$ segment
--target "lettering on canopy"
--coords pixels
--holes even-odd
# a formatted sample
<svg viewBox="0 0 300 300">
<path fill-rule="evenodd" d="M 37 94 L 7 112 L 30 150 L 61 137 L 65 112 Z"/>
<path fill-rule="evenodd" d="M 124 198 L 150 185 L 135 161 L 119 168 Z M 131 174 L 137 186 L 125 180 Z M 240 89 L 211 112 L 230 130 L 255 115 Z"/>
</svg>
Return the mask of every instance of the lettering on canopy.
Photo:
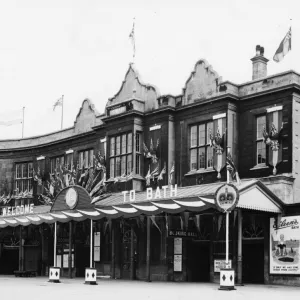
<svg viewBox="0 0 300 300">
<path fill-rule="evenodd" d="M 32 214 L 33 212 L 33 210 L 34 204 L 29 204 L 27 205 L 14 206 L 4 207 L 3 206 L 2 211 L 1 215 L 4 216 L 13 216 L 27 214 Z"/>
<path fill-rule="evenodd" d="M 162 188 L 157 187 L 154 191 L 151 187 L 146 189 L 146 199 L 141 199 L 144 200 L 152 200 L 168 198 L 176 197 L 177 195 L 177 184 L 173 185 L 175 186 L 162 186 Z M 132 190 L 128 191 L 123 191 L 122 193 L 124 198 L 123 199 L 124 202 L 131 202 L 136 201 L 135 192 L 135 190 Z M 129 198 L 128 196 L 129 193 Z"/>
</svg>

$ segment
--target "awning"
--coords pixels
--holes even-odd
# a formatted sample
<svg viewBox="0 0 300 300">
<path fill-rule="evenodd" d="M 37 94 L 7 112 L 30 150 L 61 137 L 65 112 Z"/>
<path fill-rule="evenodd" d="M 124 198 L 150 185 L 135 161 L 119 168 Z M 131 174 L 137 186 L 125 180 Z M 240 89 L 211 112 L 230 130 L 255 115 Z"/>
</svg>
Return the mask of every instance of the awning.
<svg viewBox="0 0 300 300">
<path fill-rule="evenodd" d="M 74 186 L 83 196 L 83 203 L 78 203 L 74 209 L 68 209 L 64 202 L 67 188 L 58 195 L 52 207 L 48 206 L 36 206 L 31 214 L 11 216 L 0 216 L 0 229 L 9 226 L 15 227 L 20 225 L 25 226 L 32 224 L 38 225 L 42 223 L 67 222 L 71 220 L 78 221 L 82 221 L 86 219 L 98 220 L 105 217 L 113 219 L 121 217 L 129 218 L 141 215 L 156 215 L 162 213 L 166 213 L 173 214 L 187 211 L 200 213 L 205 210 L 215 210 L 214 195 L 216 191 L 223 183 L 210 184 L 191 186 L 178 188 L 176 197 L 147 200 L 147 196 L 146 192 L 137 192 L 135 195 L 135 201 L 128 201 L 124 202 L 124 195 L 121 193 L 112 194 L 101 201 L 91 204 L 92 200 L 84 192 L 82 187 Z M 243 180 L 241 184 L 237 187 L 240 193 L 240 198 L 237 207 L 239 208 L 255 210 L 274 213 L 281 213 L 283 204 L 264 184 L 257 180 Z"/>
</svg>

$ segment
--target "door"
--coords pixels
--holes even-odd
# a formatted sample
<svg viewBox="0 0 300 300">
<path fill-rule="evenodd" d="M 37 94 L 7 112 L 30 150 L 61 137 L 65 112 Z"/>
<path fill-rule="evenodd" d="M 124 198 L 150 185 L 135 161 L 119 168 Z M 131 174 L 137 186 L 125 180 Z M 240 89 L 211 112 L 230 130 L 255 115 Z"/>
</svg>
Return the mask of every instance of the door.
<svg viewBox="0 0 300 300">
<path fill-rule="evenodd" d="M 187 253 L 188 265 L 187 263 L 188 271 L 188 281 L 197 282 L 209 282 L 210 278 L 210 250 L 208 242 L 198 241 L 194 241 L 190 240 L 192 241 L 188 241 Z"/>
<path fill-rule="evenodd" d="M 133 268 L 133 278 L 135 278 L 135 274 L 136 270 L 135 265 L 135 256 L 137 247 L 137 240 L 135 232 L 128 226 L 124 226 L 123 230 L 122 243 L 122 250 L 121 254 L 122 262 L 122 278 L 125 279 L 131 279 L 131 268 Z M 132 238 L 132 234 L 133 236 L 133 241 Z M 132 256 L 133 253 L 133 258 Z"/>
</svg>

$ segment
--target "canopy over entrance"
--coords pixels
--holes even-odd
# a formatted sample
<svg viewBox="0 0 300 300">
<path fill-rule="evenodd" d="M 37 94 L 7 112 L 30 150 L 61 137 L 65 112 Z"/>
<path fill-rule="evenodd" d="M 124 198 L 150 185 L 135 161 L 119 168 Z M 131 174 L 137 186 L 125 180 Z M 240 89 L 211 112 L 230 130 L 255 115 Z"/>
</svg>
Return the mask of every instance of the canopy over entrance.
<svg viewBox="0 0 300 300">
<path fill-rule="evenodd" d="M 154 215 L 162 213 L 166 213 L 173 214 L 185 211 L 200 212 L 204 210 L 215 209 L 214 198 L 215 191 L 225 183 L 215 183 L 178 188 L 175 194 L 174 188 L 171 192 L 166 190 L 153 190 L 151 194 L 146 192 L 140 192 L 134 193 L 134 197 L 128 191 L 116 194 L 107 195 L 96 203 L 92 203 L 92 199 L 86 190 L 80 186 L 70 186 L 62 190 L 57 196 L 52 206 L 39 206 L 33 207 L 31 211 L 24 214 L 13 214 L 14 209 L 10 209 L 6 215 L 0 217 L 0 228 L 19 225 L 26 226 L 30 224 L 38 225 L 42 223 L 67 222 L 71 220 L 80 221 L 87 219 L 116 218 L 123 217 L 128 218 L 137 216 L 142 214 L 147 215 Z M 281 200 L 268 189 L 264 184 L 257 180 L 245 180 L 237 187 L 240 193 L 240 198 L 237 208 L 256 210 L 273 213 L 281 213 L 283 208 L 283 204 Z"/>
</svg>

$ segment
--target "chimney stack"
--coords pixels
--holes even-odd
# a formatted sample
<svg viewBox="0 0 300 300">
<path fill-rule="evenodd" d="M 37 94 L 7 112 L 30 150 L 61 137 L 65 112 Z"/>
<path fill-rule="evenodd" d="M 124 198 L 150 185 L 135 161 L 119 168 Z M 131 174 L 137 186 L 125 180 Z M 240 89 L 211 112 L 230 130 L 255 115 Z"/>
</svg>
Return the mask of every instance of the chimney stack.
<svg viewBox="0 0 300 300">
<path fill-rule="evenodd" d="M 257 45 L 256 48 L 256 54 L 251 60 L 253 63 L 253 69 L 252 76 L 252 80 L 254 80 L 266 77 L 267 75 L 267 62 L 269 61 L 268 59 L 264 57 L 264 47 L 262 47 L 259 45 Z"/>
</svg>

